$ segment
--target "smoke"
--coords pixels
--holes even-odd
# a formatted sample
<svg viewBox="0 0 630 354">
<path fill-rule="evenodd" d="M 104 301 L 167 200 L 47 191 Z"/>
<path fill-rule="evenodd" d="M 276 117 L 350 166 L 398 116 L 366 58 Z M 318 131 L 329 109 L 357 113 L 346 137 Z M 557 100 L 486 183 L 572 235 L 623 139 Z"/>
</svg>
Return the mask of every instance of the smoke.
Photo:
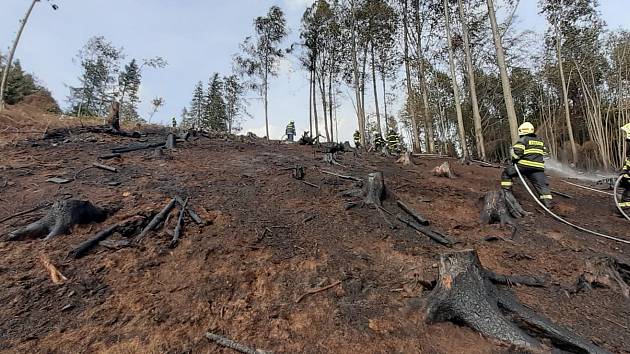
<svg viewBox="0 0 630 354">
<path fill-rule="evenodd" d="M 547 159 L 545 162 L 545 166 L 548 171 L 552 171 L 556 174 L 562 177 L 568 178 L 572 178 L 585 181 L 595 182 L 604 179 L 610 178 L 614 178 L 616 176 L 614 174 L 606 173 L 590 173 L 582 171 L 577 170 L 554 159 Z"/>
</svg>

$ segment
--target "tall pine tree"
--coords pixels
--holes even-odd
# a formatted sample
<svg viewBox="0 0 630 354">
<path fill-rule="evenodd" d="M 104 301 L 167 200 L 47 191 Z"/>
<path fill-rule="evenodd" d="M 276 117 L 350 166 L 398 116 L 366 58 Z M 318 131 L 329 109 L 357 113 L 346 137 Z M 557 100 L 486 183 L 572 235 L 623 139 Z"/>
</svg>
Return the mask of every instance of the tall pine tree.
<svg viewBox="0 0 630 354">
<path fill-rule="evenodd" d="M 202 127 L 211 129 L 217 131 L 227 131 L 227 118 L 226 105 L 223 96 L 223 83 L 218 74 L 219 73 L 214 73 L 208 85 L 208 90 L 206 98 L 206 107 L 204 121 Z"/>
<path fill-rule="evenodd" d="M 141 73 L 138 65 L 136 59 L 132 59 L 130 63 L 125 66 L 124 71 L 120 74 L 118 79 L 119 85 L 119 90 L 118 97 L 121 107 L 122 119 L 126 121 L 135 122 L 144 121 L 138 116 L 137 107 L 140 100 L 138 94 L 141 81 Z"/>
<path fill-rule="evenodd" d="M 194 89 L 192 98 L 188 112 L 189 120 L 191 128 L 201 128 L 201 122 L 205 114 L 205 109 L 206 105 L 203 84 L 200 80 Z"/>
</svg>

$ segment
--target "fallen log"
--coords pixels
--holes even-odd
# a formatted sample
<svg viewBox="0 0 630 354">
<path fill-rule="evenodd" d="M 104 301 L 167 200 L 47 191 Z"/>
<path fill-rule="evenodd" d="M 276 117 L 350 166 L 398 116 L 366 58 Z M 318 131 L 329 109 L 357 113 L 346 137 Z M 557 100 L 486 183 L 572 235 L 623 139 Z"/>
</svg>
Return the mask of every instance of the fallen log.
<svg viewBox="0 0 630 354">
<path fill-rule="evenodd" d="M 249 347 L 240 343 L 234 341 L 228 338 L 215 334 L 216 333 L 206 332 L 205 337 L 210 340 L 221 346 L 234 350 L 241 353 L 248 354 L 272 354 L 269 352 Z"/>
<path fill-rule="evenodd" d="M 161 223 L 163 222 L 175 205 L 177 198 L 172 198 L 170 202 L 156 215 L 142 231 L 134 240 L 135 244 L 141 242 L 148 233 L 154 229 Z"/>
<path fill-rule="evenodd" d="M 306 296 L 314 294 L 325 291 L 332 288 L 337 286 L 342 283 L 341 281 L 337 281 L 327 286 L 322 287 L 317 289 L 313 289 L 306 292 L 299 297 L 296 301 L 296 303 L 300 303 Z"/>
<path fill-rule="evenodd" d="M 191 218 L 196 223 L 200 225 L 204 225 L 204 221 L 201 218 L 190 206 L 186 206 L 186 211 Z M 179 196 L 175 196 L 175 198 L 180 205 L 184 205 L 184 200 Z"/>
<path fill-rule="evenodd" d="M 21 229 L 12 232 L 8 235 L 7 240 L 17 240 L 28 237 L 35 238 L 46 235 L 44 240 L 48 240 L 57 235 L 69 233 L 72 227 L 77 224 L 87 224 L 93 222 L 102 222 L 107 218 L 109 211 L 95 206 L 88 201 L 76 200 L 62 200 L 54 203 L 45 216 Z"/>
<path fill-rule="evenodd" d="M 93 165 L 92 166 L 96 168 L 101 169 L 112 172 L 116 173 L 118 172 L 117 168 L 105 165 L 98 163 L 93 163 Z"/>
<path fill-rule="evenodd" d="M 401 222 L 433 240 L 438 243 L 446 246 L 450 246 L 454 243 L 447 236 L 443 234 L 429 228 L 421 225 L 414 221 L 409 220 L 405 219 L 402 215 L 397 215 L 396 218 Z"/>
<path fill-rule="evenodd" d="M 85 255 L 92 249 L 98 245 L 100 241 L 104 240 L 108 237 L 114 233 L 118 226 L 118 224 L 107 227 L 107 228 L 99 232 L 92 238 L 82 243 L 76 248 L 70 252 L 69 256 L 75 259 L 81 258 Z"/>
<path fill-rule="evenodd" d="M 135 146 L 120 147 L 116 148 L 112 148 L 111 151 L 114 154 L 119 154 L 136 151 L 166 146 L 164 142 L 160 143 L 157 143 L 145 145 Z"/>
<path fill-rule="evenodd" d="M 183 225 L 183 220 L 186 209 L 189 199 L 188 197 L 181 206 L 181 208 L 176 226 L 174 230 L 173 236 L 171 241 L 169 245 L 170 248 L 174 248 L 177 246 L 181 233 Z"/>
<path fill-rule="evenodd" d="M 98 158 L 103 160 L 107 160 L 115 158 L 119 158 L 123 156 L 119 153 L 111 153 L 113 154 L 108 154 L 100 156 Z"/>
<path fill-rule="evenodd" d="M 475 250 L 469 249 L 440 255 L 438 283 L 427 297 L 424 312 L 427 323 L 447 321 L 457 322 L 468 326 L 485 336 L 495 338 L 523 350 L 541 352 L 545 349 L 539 340 L 529 335 L 527 331 L 549 339 L 559 348 L 576 352 L 599 354 L 608 352 L 583 339 L 566 329 L 555 324 L 522 305 L 508 292 L 495 286 L 489 278 L 488 271 L 483 268 Z M 504 312 L 508 313 L 511 317 L 505 316 Z"/>
<path fill-rule="evenodd" d="M 330 171 L 320 170 L 320 172 L 338 177 L 344 179 L 351 180 L 359 182 L 363 182 L 363 180 L 359 178 L 352 176 L 347 175 L 343 175 L 331 172 Z"/>
<path fill-rule="evenodd" d="M 397 200 L 397 203 L 400 208 L 408 214 L 416 221 L 420 224 L 424 226 L 428 226 L 429 225 L 429 221 L 415 211 L 400 200 Z"/>
<path fill-rule="evenodd" d="M 115 233 L 118 232 L 125 236 L 131 235 L 141 228 L 145 218 L 141 216 L 136 216 L 122 222 L 112 225 L 102 230 L 91 238 L 83 242 L 69 253 L 69 257 L 76 259 L 81 258 L 87 254 L 91 250 L 104 241 L 110 236 Z"/>
</svg>

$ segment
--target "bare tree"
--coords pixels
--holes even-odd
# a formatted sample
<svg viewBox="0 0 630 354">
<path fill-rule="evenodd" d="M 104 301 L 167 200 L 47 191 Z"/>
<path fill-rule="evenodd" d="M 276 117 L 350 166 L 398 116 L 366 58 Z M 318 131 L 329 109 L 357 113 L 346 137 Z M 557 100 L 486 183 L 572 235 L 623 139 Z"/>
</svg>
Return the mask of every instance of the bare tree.
<svg viewBox="0 0 630 354">
<path fill-rule="evenodd" d="M 448 0 L 444 0 L 443 4 L 444 8 L 445 22 L 448 50 L 449 62 L 452 86 L 457 117 L 458 129 L 462 151 L 462 156 L 464 159 L 468 158 L 468 153 L 462 113 L 455 67 L 453 48 L 451 34 Z"/>
<path fill-rule="evenodd" d="M 512 141 L 512 144 L 518 140 L 518 122 L 515 110 L 514 101 L 512 95 L 510 83 L 507 71 L 507 66 L 503 47 L 497 23 L 493 0 L 487 0 L 488 12 L 492 30 L 496 51 L 498 65 L 500 73 L 505 105 L 507 110 L 508 119 Z"/>
</svg>

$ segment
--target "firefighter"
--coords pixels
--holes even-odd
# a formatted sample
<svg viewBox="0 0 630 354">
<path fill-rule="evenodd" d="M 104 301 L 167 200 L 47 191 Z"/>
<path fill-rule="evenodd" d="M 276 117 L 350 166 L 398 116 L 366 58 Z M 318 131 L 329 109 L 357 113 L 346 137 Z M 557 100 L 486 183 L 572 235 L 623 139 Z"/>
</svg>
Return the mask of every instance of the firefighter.
<svg viewBox="0 0 630 354">
<path fill-rule="evenodd" d="M 294 121 L 290 121 L 286 128 L 286 133 L 288 142 L 289 141 L 294 141 L 294 137 L 296 133 Z"/>
<path fill-rule="evenodd" d="M 375 150 L 378 151 L 382 150 L 382 149 L 386 144 L 385 140 L 383 139 L 381 134 L 377 131 L 374 131 L 373 136 L 373 142 Z"/>
<path fill-rule="evenodd" d="M 548 208 L 550 207 L 552 198 L 545 171 L 544 157 L 546 154 L 546 148 L 544 142 L 536 136 L 534 126 L 529 122 L 525 122 L 517 129 L 520 137 L 512 149 L 511 153 L 512 163 L 504 169 L 501 178 L 501 186 L 506 190 L 511 190 L 513 183 L 511 179 L 518 176 L 514 165 L 517 165 L 522 175 L 530 181 L 538 193 L 541 202 Z"/>
<path fill-rule="evenodd" d="M 398 134 L 394 129 L 390 129 L 387 135 L 387 146 L 389 151 L 399 153 L 400 151 L 400 138 Z"/>
<path fill-rule="evenodd" d="M 630 209 L 630 123 L 629 123 L 621 127 L 621 129 L 626 135 L 626 155 L 622 172 L 623 177 L 620 183 L 619 187 L 623 189 L 623 193 L 619 202 L 619 207 L 623 209 L 627 214 Z"/>
<path fill-rule="evenodd" d="M 361 146 L 360 139 L 361 141 L 360 132 L 357 130 L 354 131 L 353 137 L 355 145 L 355 146 L 358 150 Z"/>
</svg>

